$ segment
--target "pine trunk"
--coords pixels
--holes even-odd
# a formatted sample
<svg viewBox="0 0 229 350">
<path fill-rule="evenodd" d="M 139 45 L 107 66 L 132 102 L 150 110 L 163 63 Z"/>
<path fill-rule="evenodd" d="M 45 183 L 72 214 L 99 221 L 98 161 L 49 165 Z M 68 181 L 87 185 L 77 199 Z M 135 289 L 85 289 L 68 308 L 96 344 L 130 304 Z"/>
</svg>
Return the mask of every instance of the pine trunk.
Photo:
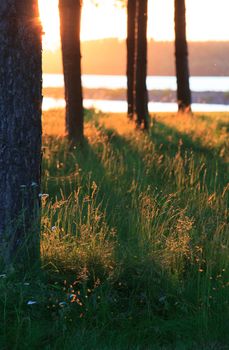
<svg viewBox="0 0 229 350">
<path fill-rule="evenodd" d="M 191 112 L 191 93 L 189 83 L 189 76 L 188 53 L 188 49 L 186 37 L 186 17 L 185 0 L 175 0 L 175 34 L 175 59 L 176 65 L 177 87 L 177 92 L 178 110 L 181 112 Z"/>
<path fill-rule="evenodd" d="M 133 119 L 135 111 L 135 82 L 136 52 L 136 0 L 128 0 L 127 7 L 127 91 L 128 113 L 128 118 Z"/>
<path fill-rule="evenodd" d="M 136 103 L 137 121 L 137 125 L 139 128 L 148 129 L 149 125 L 148 124 L 148 116 L 149 118 L 148 109 L 148 97 L 146 84 L 147 70 L 147 18 L 148 4 L 148 0 L 138 0 L 137 9 L 138 36 L 137 37 L 137 56 L 136 79 Z"/>
<path fill-rule="evenodd" d="M 42 101 L 41 40 L 41 26 L 39 20 L 37 0 L 0 0 L 0 7 L 0 180 L 0 249 L 1 263 L 7 268 L 14 264 L 18 267 L 28 267 L 32 262 L 36 262 L 39 255 L 39 204 L 41 153 L 41 105 Z"/>
<path fill-rule="evenodd" d="M 70 140 L 79 143 L 83 140 L 83 115 L 82 94 L 81 71 L 80 35 L 81 2 L 81 0 L 59 0 L 60 22 L 60 28 L 62 51 L 63 66 L 65 87 L 66 113 L 66 131 Z"/>
</svg>

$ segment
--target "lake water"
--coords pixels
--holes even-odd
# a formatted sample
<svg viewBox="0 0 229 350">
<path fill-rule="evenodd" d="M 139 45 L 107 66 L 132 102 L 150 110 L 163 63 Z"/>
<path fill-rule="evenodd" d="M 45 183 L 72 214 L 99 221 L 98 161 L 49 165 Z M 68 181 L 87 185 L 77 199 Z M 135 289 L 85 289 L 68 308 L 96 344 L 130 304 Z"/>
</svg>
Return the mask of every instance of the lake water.
<svg viewBox="0 0 229 350">
<path fill-rule="evenodd" d="M 125 76 L 89 75 L 82 75 L 82 87 L 94 89 L 98 88 L 117 89 L 126 88 L 127 81 Z M 229 77 L 190 77 L 190 84 L 191 90 L 199 92 L 204 91 L 216 91 L 229 92 Z M 125 101 L 103 100 L 92 100 L 84 99 L 84 107 L 89 108 L 93 107 L 104 112 L 126 112 L 127 108 L 127 104 Z M 176 77 L 154 76 L 149 76 L 147 79 L 147 84 L 148 90 L 176 90 Z M 63 87 L 64 83 L 63 74 L 43 74 L 43 87 Z M 201 111 L 210 112 L 229 111 L 229 105 L 209 104 L 194 104 L 191 105 L 194 112 Z M 177 111 L 177 103 L 163 103 L 149 102 L 149 112 L 173 112 Z M 46 98 L 43 99 L 43 110 L 47 110 L 53 108 L 64 108 L 66 102 L 62 99 Z"/>
<path fill-rule="evenodd" d="M 108 112 L 121 113 L 125 113 L 127 110 L 127 104 L 125 101 L 113 100 L 94 100 L 84 99 L 83 103 L 85 108 L 93 108 L 101 111 L 106 113 Z M 193 112 L 229 112 L 229 105 L 211 104 L 203 104 L 193 103 L 192 108 Z M 149 102 L 148 107 L 150 112 L 177 112 L 177 105 L 178 104 L 174 103 Z M 43 110 L 46 110 L 58 108 L 65 108 L 65 100 L 63 99 L 46 98 L 46 96 L 43 100 Z"/>
<path fill-rule="evenodd" d="M 82 75 L 82 85 L 86 88 L 100 88 L 117 89 L 126 88 L 127 84 L 127 80 L 125 76 L 113 75 Z M 190 87 L 192 91 L 218 91 L 229 92 L 229 77 L 190 77 Z M 148 90 L 176 90 L 176 77 L 170 76 L 149 76 L 147 79 L 147 86 Z M 63 87 L 64 83 L 63 74 L 43 74 L 43 87 Z"/>
</svg>

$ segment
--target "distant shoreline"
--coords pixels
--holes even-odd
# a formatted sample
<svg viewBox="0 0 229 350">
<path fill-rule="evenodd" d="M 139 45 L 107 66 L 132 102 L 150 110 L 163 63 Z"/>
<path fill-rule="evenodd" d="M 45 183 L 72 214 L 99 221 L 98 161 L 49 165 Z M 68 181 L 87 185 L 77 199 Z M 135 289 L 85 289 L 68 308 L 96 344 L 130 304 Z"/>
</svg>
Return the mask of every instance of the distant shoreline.
<svg viewBox="0 0 229 350">
<path fill-rule="evenodd" d="M 84 88 L 83 91 L 85 99 L 120 100 L 126 100 L 126 89 L 104 89 L 100 88 L 96 89 L 92 89 Z M 197 103 L 218 104 L 229 105 L 229 92 L 214 92 L 204 91 L 202 92 L 192 92 L 192 102 Z M 152 102 L 176 102 L 176 92 L 171 90 L 152 90 L 148 91 L 149 101 Z M 64 88 L 43 88 L 43 95 L 46 97 L 50 97 L 58 99 L 60 98 L 64 98 Z"/>
</svg>

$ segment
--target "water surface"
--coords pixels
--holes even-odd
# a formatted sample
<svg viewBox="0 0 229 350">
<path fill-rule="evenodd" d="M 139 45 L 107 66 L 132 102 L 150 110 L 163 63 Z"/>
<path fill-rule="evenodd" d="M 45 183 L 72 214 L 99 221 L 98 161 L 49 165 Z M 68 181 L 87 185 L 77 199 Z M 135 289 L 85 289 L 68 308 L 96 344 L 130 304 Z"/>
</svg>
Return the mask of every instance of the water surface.
<svg viewBox="0 0 229 350">
<path fill-rule="evenodd" d="M 101 111 L 105 113 L 111 112 L 118 113 L 125 113 L 127 110 L 127 105 L 126 101 L 108 100 L 93 100 L 85 99 L 83 102 L 85 108 L 93 108 Z M 229 112 L 229 105 L 209 104 L 203 104 L 193 103 L 192 108 L 193 112 Z M 178 104 L 174 103 L 149 102 L 148 107 L 150 112 L 177 112 L 177 105 Z M 65 99 L 57 99 L 45 97 L 43 100 L 43 110 L 47 110 L 55 108 L 65 108 Z"/>
<path fill-rule="evenodd" d="M 83 87 L 88 88 L 98 88 L 117 89 L 126 88 L 127 84 L 126 76 L 108 75 L 82 75 L 82 83 Z M 218 91 L 229 92 L 229 77 L 190 77 L 190 86 L 192 91 Z M 148 76 L 147 81 L 147 86 L 148 90 L 176 90 L 176 77 L 170 76 Z M 64 83 L 63 74 L 43 74 L 43 87 L 63 87 Z"/>
</svg>

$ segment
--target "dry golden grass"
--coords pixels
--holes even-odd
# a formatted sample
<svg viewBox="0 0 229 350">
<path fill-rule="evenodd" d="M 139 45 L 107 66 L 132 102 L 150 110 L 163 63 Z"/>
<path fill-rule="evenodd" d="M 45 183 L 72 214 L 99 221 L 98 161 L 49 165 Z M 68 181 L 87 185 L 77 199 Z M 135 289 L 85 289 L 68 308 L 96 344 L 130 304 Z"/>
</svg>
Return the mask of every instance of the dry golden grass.
<svg viewBox="0 0 229 350">
<path fill-rule="evenodd" d="M 192 115 L 188 115 L 171 113 L 160 113 L 155 116 L 156 120 L 165 124 L 169 127 L 173 128 L 179 132 L 188 135 L 195 141 L 201 140 L 202 145 L 209 147 L 214 147 L 220 144 L 225 143 L 229 143 L 228 134 L 226 126 L 222 127 L 220 131 L 220 135 L 216 138 L 215 135 L 219 122 L 223 123 L 227 123 L 229 120 L 229 113 L 197 113 Z"/>
<path fill-rule="evenodd" d="M 215 142 L 228 142 L 228 135 L 226 125 L 229 120 L 229 113 L 196 113 L 192 115 L 186 114 L 188 115 L 173 113 L 158 113 L 156 114 L 152 114 L 152 125 L 155 120 L 165 124 L 169 127 L 176 129 L 179 132 L 191 135 L 196 139 L 201 138 L 204 143 L 209 146 L 215 146 Z M 65 128 L 64 109 L 56 109 L 43 112 L 43 131 L 44 135 L 52 135 L 61 136 L 65 135 Z M 99 117 L 99 123 L 109 129 L 113 129 L 121 135 L 132 133 L 135 129 L 134 124 L 129 121 L 125 113 L 112 113 L 108 114 L 101 114 Z M 221 134 L 219 140 L 214 137 L 215 132 L 219 123 L 226 123 L 221 129 Z M 88 125 L 87 122 L 85 127 L 87 136 Z"/>
<path fill-rule="evenodd" d="M 224 161 L 228 162 L 229 158 L 229 144 L 228 129 L 229 113 L 196 113 L 192 115 L 186 114 L 188 115 L 173 113 L 159 113 L 151 115 L 151 131 L 153 131 L 155 123 L 160 124 L 167 128 L 166 141 L 172 143 L 176 142 L 175 138 L 180 134 L 180 145 L 182 145 L 182 138 L 185 137 L 189 138 L 191 142 L 201 145 L 201 147 L 209 149 L 220 149 L 220 156 Z M 136 130 L 134 123 L 130 122 L 125 113 L 114 113 L 106 114 L 98 113 L 96 116 L 96 123 L 104 128 L 115 131 L 118 135 L 128 137 L 134 136 L 135 138 L 139 134 Z M 57 109 L 44 112 L 42 120 L 43 126 L 43 136 L 53 136 L 64 137 L 66 136 L 65 127 L 65 118 L 63 109 Z M 100 132 L 93 122 L 84 122 L 84 134 L 89 143 L 94 143 L 98 141 L 100 137 Z"/>
<path fill-rule="evenodd" d="M 54 109 L 52 110 L 43 112 L 42 118 L 42 122 L 43 134 L 45 136 L 49 135 L 50 136 L 57 136 L 61 137 L 65 136 L 65 128 L 64 109 Z"/>
</svg>

